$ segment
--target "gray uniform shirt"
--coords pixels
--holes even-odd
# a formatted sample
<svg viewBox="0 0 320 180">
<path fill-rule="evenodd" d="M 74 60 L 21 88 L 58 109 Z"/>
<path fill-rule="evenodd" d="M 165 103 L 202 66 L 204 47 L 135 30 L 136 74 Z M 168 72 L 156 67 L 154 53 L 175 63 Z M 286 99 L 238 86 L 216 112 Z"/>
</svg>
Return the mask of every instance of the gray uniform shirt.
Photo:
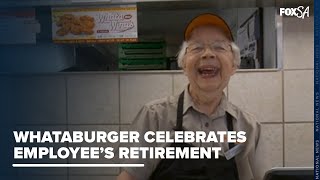
<svg viewBox="0 0 320 180">
<path fill-rule="evenodd" d="M 257 170 L 254 168 L 258 167 L 255 156 L 260 133 L 260 124 L 249 114 L 243 111 L 228 101 L 225 95 L 223 97 L 215 112 L 209 116 L 198 111 L 197 110 L 188 91 L 187 86 L 184 91 L 183 120 L 183 129 L 189 131 L 203 131 L 208 133 L 210 131 L 227 131 L 226 118 L 226 111 L 234 117 L 233 123 L 234 131 L 245 131 L 247 140 L 246 142 L 242 144 L 241 152 L 235 156 L 236 161 L 240 178 L 240 180 L 247 180 L 256 179 Z M 144 105 L 135 118 L 133 122 L 130 130 L 137 131 L 142 135 L 147 131 L 172 131 L 176 124 L 178 95 L 174 96 L 171 96 L 153 101 Z M 156 168 L 161 159 L 126 159 L 123 163 L 144 163 L 146 167 L 124 168 L 124 170 L 139 180 L 146 180 Z M 220 146 L 222 149 L 222 155 L 228 151 L 228 145 L 226 141 L 225 143 L 193 143 L 194 146 L 205 147 Z M 130 146 L 145 147 L 151 146 L 162 147 L 166 147 L 171 145 L 166 143 L 150 144 L 146 143 L 141 138 L 139 143 L 130 144 Z"/>
</svg>

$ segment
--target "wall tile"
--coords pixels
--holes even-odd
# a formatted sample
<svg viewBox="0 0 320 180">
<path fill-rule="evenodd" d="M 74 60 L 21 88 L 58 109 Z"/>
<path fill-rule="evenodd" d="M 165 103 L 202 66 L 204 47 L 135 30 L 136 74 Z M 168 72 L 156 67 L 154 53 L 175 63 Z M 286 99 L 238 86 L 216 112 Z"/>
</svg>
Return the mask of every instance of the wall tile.
<svg viewBox="0 0 320 180">
<path fill-rule="evenodd" d="M 129 131 L 131 129 L 131 125 L 120 125 L 120 130 L 123 131 Z"/>
<path fill-rule="evenodd" d="M 67 174 L 67 169 L 69 168 L 62 168 L 58 167 L 60 168 L 17 168 L 17 174 L 20 176 L 28 176 L 32 175 L 37 176 L 58 176 L 56 175 L 62 176 L 66 176 Z M 67 160 L 60 160 L 62 159 L 56 160 L 50 160 L 47 158 L 44 160 L 25 160 L 24 163 L 39 163 L 44 164 L 51 163 L 66 164 L 68 163 Z"/>
<path fill-rule="evenodd" d="M 66 176 L 20 176 L 19 175 L 18 180 L 42 180 L 46 179 L 44 180 L 68 180 L 68 177 Z"/>
<path fill-rule="evenodd" d="M 182 92 L 189 82 L 187 77 L 182 73 L 180 74 L 173 74 L 173 91 L 174 95 L 180 94 Z"/>
<path fill-rule="evenodd" d="M 304 19 L 300 19 L 295 17 L 283 17 L 283 43 L 284 69 L 297 69 L 314 68 L 314 60 L 313 62 L 314 56 L 314 16 L 306 17 Z"/>
<path fill-rule="evenodd" d="M 32 76 L 28 77 L 17 77 L 13 78 L 12 91 L 11 112 L 11 116 L 16 123 L 21 124 L 66 124 L 66 99 L 65 82 L 63 76 Z"/>
<path fill-rule="evenodd" d="M 171 95 L 173 91 L 172 82 L 172 75 L 164 74 L 148 74 L 144 75 L 140 74 L 130 74 L 126 75 L 120 75 L 120 103 L 121 121 L 120 119 L 121 124 L 130 124 L 141 108 L 144 104 L 148 102 L 156 99 L 165 97 Z"/>
<path fill-rule="evenodd" d="M 18 176 L 10 176 L 4 175 L 0 175 L 0 179 L 7 180 L 14 180 L 18 179 Z"/>
<path fill-rule="evenodd" d="M 241 108 L 252 114 L 256 117 L 258 121 L 263 122 L 282 122 L 282 85 L 281 72 L 253 72 L 251 73 L 236 73 L 230 81 L 228 88 L 228 92 L 229 100 L 236 105 Z"/>
<path fill-rule="evenodd" d="M 297 7 L 301 5 L 310 5 L 314 3 L 314 1 L 312 0 L 305 0 L 301 1 L 297 0 L 276 0 L 275 2 L 277 7 Z M 310 11 L 312 11 L 311 9 Z"/>
<path fill-rule="evenodd" d="M 10 100 L 10 92 L 11 94 L 10 85 L 10 78 L 8 77 L 0 77 L 0 119 L 2 126 L 12 126 L 12 122 L 9 115 L 10 105 L 9 106 Z"/>
<path fill-rule="evenodd" d="M 273 167 L 282 167 L 283 165 L 283 125 L 281 124 L 262 124 L 261 138 L 257 149 L 257 154 L 256 156 L 258 164 L 258 171 L 259 177 L 256 179 L 260 179 L 262 180 L 264 175 L 266 171 L 270 170 Z"/>
<path fill-rule="evenodd" d="M 68 76 L 68 124 L 115 124 L 119 123 L 119 90 L 118 75 L 90 75 Z"/>
<path fill-rule="evenodd" d="M 285 166 L 288 167 L 303 167 L 308 166 L 313 167 L 313 145 L 314 139 L 313 141 L 314 124 L 312 123 L 301 123 L 297 124 L 285 124 Z"/>
<path fill-rule="evenodd" d="M 116 177 L 118 176 L 69 176 L 69 180 L 89 180 L 87 179 L 94 180 L 116 180 Z"/>
<path fill-rule="evenodd" d="M 18 175 L 22 177 L 25 176 L 67 176 L 67 168 L 15 168 L 17 172 Z M 66 125 L 62 126 L 58 125 L 42 126 L 44 125 L 29 125 L 27 126 L 19 126 L 15 127 L 15 130 L 20 131 L 35 131 L 33 132 L 40 131 L 42 132 L 47 131 L 66 131 L 67 129 Z M 49 156 L 45 156 L 41 159 L 17 159 L 13 161 L 16 163 L 28 163 L 33 164 L 31 163 L 40 164 L 64 164 L 68 163 L 68 159 L 49 159 Z M 35 143 L 27 143 L 23 144 L 19 143 L 14 143 L 14 146 L 17 147 L 21 146 L 28 147 L 53 147 L 54 151 L 54 154 L 57 154 L 57 149 L 63 147 L 67 147 L 67 143 L 39 143 L 33 142 Z"/>
<path fill-rule="evenodd" d="M 142 146 L 138 143 L 119 143 L 119 147 L 124 147 L 128 148 L 133 147 Z M 131 125 L 120 125 L 120 131 L 134 131 L 134 128 L 133 130 Z M 118 157 L 117 161 L 118 159 L 117 163 L 132 163 L 127 160 L 129 159 L 119 159 Z M 117 155 L 115 156 L 119 157 L 119 151 L 117 151 Z M 143 133 L 142 136 L 140 133 L 140 137 L 143 137 Z M 120 172 L 122 169 L 123 168 L 120 168 Z M 136 163 L 135 161 L 134 163 Z"/>
<path fill-rule="evenodd" d="M 13 158 L 14 156 L 13 147 L 14 149 L 14 140 L 12 132 L 15 129 L 12 127 L 0 126 L 0 144 L 2 145 L 0 149 L 0 154 L 2 155 L 1 159 L 0 168 L 0 175 L 8 175 L 8 176 L 17 174 L 16 173 L 17 169 L 12 167 L 12 165 L 14 162 Z"/>
<path fill-rule="evenodd" d="M 313 78 L 313 70 L 300 70 L 296 71 L 284 71 L 284 117 L 286 122 L 299 121 L 314 121 L 314 115 L 313 111 L 314 107 L 313 102 L 314 93 Z"/>
<path fill-rule="evenodd" d="M 42 39 L 35 45 L 29 44 L 25 44 L 9 45 L 1 46 L 0 52 L 1 56 L 0 69 L 1 72 L 18 73 L 31 73 L 54 72 L 58 72 L 74 65 L 74 45 L 69 45 L 57 44 L 50 42 L 49 37 L 50 39 L 49 24 L 45 25 L 42 23 L 47 20 L 44 20 L 41 15 L 47 16 L 45 18 L 50 19 L 50 16 L 39 13 L 38 19 L 42 26 L 41 32 L 37 38 L 38 38 L 44 34 L 49 35 L 46 38 L 46 40 Z M 22 37 L 26 35 L 21 32 L 21 37 L 14 36 L 17 40 Z M 49 28 L 47 30 L 42 28 Z"/>
<path fill-rule="evenodd" d="M 119 168 L 87 168 L 84 172 L 83 168 L 69 168 L 69 174 L 72 175 L 117 175 L 119 172 Z M 107 131 L 105 132 L 115 131 L 119 132 L 119 126 L 117 125 L 103 125 L 105 126 L 98 125 L 100 126 L 94 125 L 73 125 L 69 127 L 68 131 Z M 100 154 L 100 158 L 98 159 L 89 159 L 91 160 L 76 158 L 78 159 L 69 158 L 69 162 L 73 164 L 78 164 L 76 163 L 85 164 L 110 164 L 115 163 L 115 161 L 103 158 L 103 154 Z M 86 142 L 79 144 L 70 144 L 69 142 L 69 147 L 110 147 L 117 148 L 119 143 L 109 143 L 111 142 L 103 143 L 84 143 Z"/>
</svg>

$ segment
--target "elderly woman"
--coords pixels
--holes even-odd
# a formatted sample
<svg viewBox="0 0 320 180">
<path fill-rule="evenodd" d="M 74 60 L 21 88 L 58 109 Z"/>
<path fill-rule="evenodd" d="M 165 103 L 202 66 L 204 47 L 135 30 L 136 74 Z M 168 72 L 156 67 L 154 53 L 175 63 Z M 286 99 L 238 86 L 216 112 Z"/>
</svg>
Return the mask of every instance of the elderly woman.
<svg viewBox="0 0 320 180">
<path fill-rule="evenodd" d="M 146 167 L 130 168 L 125 168 L 118 177 L 118 180 L 144 180 L 148 179 L 157 180 L 182 180 L 186 179 L 209 180 L 239 180 L 249 180 L 257 178 L 256 173 L 255 154 L 260 132 L 260 124 L 250 115 L 244 112 L 228 101 L 223 91 L 228 84 L 230 77 L 235 73 L 240 61 L 240 56 L 239 49 L 233 41 L 232 34 L 228 26 L 222 18 L 213 14 L 202 14 L 193 19 L 186 28 L 184 37 L 184 41 L 178 56 L 178 64 L 183 70 L 189 81 L 188 85 L 180 95 L 176 96 L 172 96 L 154 101 L 147 104 L 141 109 L 133 123 L 133 130 L 137 130 L 141 133 L 148 131 L 173 131 L 177 130 L 200 131 L 208 132 L 213 131 L 246 131 L 246 143 L 238 144 L 225 142 L 217 143 L 165 144 L 148 144 L 141 141 L 139 146 L 174 146 L 221 147 L 222 151 L 218 159 L 138 159 L 128 161 L 131 163 L 143 163 Z"/>
</svg>

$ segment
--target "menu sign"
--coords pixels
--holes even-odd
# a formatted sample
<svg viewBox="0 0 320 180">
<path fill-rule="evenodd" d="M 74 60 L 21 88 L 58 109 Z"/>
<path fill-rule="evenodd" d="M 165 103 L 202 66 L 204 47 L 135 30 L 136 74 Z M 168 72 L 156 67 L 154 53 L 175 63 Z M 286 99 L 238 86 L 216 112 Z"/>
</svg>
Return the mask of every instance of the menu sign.
<svg viewBox="0 0 320 180">
<path fill-rule="evenodd" d="M 118 5 L 120 6 L 96 7 L 92 7 L 52 8 L 52 25 L 53 41 L 57 43 L 96 43 L 119 42 L 133 42 L 137 41 L 138 36 L 137 27 L 137 10 L 136 5 Z"/>
</svg>

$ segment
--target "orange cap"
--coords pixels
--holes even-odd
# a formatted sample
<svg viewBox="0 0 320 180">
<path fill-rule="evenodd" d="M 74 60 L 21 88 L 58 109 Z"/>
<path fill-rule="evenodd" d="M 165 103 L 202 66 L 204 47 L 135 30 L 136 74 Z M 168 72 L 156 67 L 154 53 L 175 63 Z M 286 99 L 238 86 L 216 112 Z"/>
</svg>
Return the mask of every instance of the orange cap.
<svg viewBox="0 0 320 180">
<path fill-rule="evenodd" d="M 185 40 L 188 40 L 190 37 L 193 30 L 198 27 L 204 25 L 213 25 L 218 27 L 222 29 L 225 33 L 227 37 L 228 38 L 232 41 L 233 41 L 233 37 L 230 29 L 226 22 L 220 17 L 216 15 L 209 13 L 205 13 L 207 14 L 202 14 L 196 17 L 190 21 L 185 30 L 184 37 Z"/>
</svg>

